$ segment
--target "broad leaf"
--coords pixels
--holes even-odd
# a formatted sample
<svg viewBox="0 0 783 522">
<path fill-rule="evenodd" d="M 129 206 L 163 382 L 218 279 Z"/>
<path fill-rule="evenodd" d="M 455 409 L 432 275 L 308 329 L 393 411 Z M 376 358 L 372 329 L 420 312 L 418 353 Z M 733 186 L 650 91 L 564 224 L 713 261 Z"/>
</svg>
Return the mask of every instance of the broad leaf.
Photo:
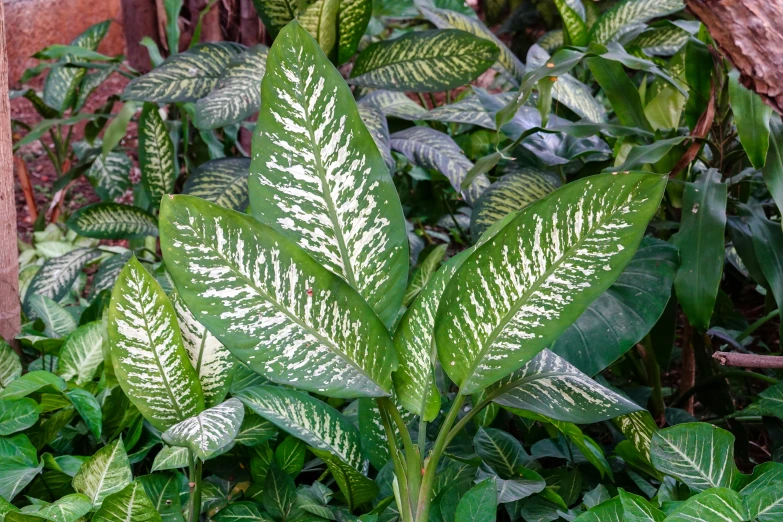
<svg viewBox="0 0 783 522">
<path fill-rule="evenodd" d="M 156 456 L 153 462 L 151 471 L 155 472 L 156 471 L 187 468 L 190 463 L 190 451 L 187 447 L 165 446 Z"/>
<path fill-rule="evenodd" d="M 165 522 L 183 522 L 184 518 L 182 515 L 182 502 L 187 500 L 188 480 L 186 476 L 181 473 L 173 472 L 175 473 L 156 473 L 149 475 L 142 476 L 137 479 L 142 485 L 147 496 L 164 521 Z"/>
<path fill-rule="evenodd" d="M 27 315 L 32 319 L 40 319 L 44 325 L 44 335 L 54 339 L 64 338 L 75 329 L 77 325 L 72 315 L 63 307 L 51 299 L 43 295 L 32 294 L 26 299 Z"/>
<path fill-rule="evenodd" d="M 413 275 L 408 285 L 403 301 L 403 306 L 410 307 L 411 303 L 427 285 L 437 271 L 439 266 L 445 255 L 448 247 L 448 244 L 441 244 L 432 249 L 427 256 L 421 263 L 419 267 Z"/>
<path fill-rule="evenodd" d="M 238 432 L 244 416 L 244 407 L 238 399 L 232 398 L 223 403 L 205 410 L 193 417 L 187 419 L 167 429 L 161 437 L 168 445 L 188 447 L 200 460 L 207 460 L 222 450 L 231 443 Z"/>
<path fill-rule="evenodd" d="M 350 82 L 360 86 L 408 92 L 436 92 L 449 90 L 470 83 L 494 63 L 498 55 L 498 48 L 494 43 L 461 30 L 446 29 L 440 30 L 410 32 L 396 39 L 379 41 L 366 48 L 358 57 L 351 72 Z"/>
<path fill-rule="evenodd" d="M 623 515 L 624 511 L 619 496 L 595 506 L 576 518 L 574 522 L 625 522 Z"/>
<path fill-rule="evenodd" d="M 298 22 L 315 40 L 327 56 L 331 56 L 337 41 L 337 20 L 340 0 L 316 0 L 306 6 L 297 18 Z"/>
<path fill-rule="evenodd" d="M 25 302 L 25 311 L 29 312 L 28 304 L 31 296 L 36 295 L 44 296 L 57 302 L 65 297 L 81 272 L 82 267 L 102 256 L 102 252 L 96 249 L 88 248 L 78 248 L 58 257 L 47 260 L 33 278 L 29 285 Z"/>
<path fill-rule="evenodd" d="M 765 183 L 769 191 L 779 210 L 783 208 L 783 122 L 777 117 L 773 117 L 770 122 L 771 132 L 769 140 L 769 149 L 764 167 L 762 170 L 762 175 Z"/>
<path fill-rule="evenodd" d="M 59 392 L 66 390 L 66 383 L 59 377 L 45 370 L 35 370 L 27 373 L 11 382 L 0 394 L 0 399 L 7 400 L 16 400 L 27 396 L 40 390 Z"/>
<path fill-rule="evenodd" d="M 91 183 L 102 201 L 112 201 L 124 195 L 126 190 L 130 188 L 130 172 L 133 165 L 129 157 L 123 152 L 112 151 L 106 155 L 98 155 L 88 170 L 85 175 Z"/>
<path fill-rule="evenodd" d="M 657 17 L 661 17 L 683 9 L 684 5 L 683 0 L 624 0 L 603 14 L 592 27 L 589 36 L 590 41 L 598 43 L 606 43 L 622 35 L 628 27 Z"/>
<path fill-rule="evenodd" d="M 522 210 L 500 231 L 466 260 L 449 283 L 443 295 L 436 320 L 435 336 L 439 357 L 448 376 L 460 386 L 462 394 L 472 394 L 521 367 L 561 334 L 614 281 L 631 258 L 652 215 L 657 209 L 666 181 L 662 176 L 630 172 L 622 176 L 600 175 L 573 182 Z"/>
<path fill-rule="evenodd" d="M 669 522 L 690 522 L 696 520 L 704 520 L 703 516 L 708 516 L 710 520 L 719 520 L 723 522 L 742 522 L 748 520 L 748 511 L 739 494 L 727 488 L 714 488 L 691 497 L 673 511 L 664 521 Z"/>
<path fill-rule="evenodd" d="M 0 338 L 0 392 L 2 392 L 10 383 L 21 375 L 22 371 L 22 365 L 18 355 L 4 339 Z"/>
<path fill-rule="evenodd" d="M 773 483 L 753 489 L 746 493 L 744 488 L 741 493 L 748 509 L 751 520 L 757 520 L 760 522 L 775 522 L 781 519 L 783 515 L 783 489 L 779 480 Z"/>
<path fill-rule="evenodd" d="M 94 321 L 79 327 L 71 333 L 65 343 L 60 350 L 58 361 L 58 374 L 67 381 L 75 381 L 76 385 L 80 386 L 92 380 L 100 364 L 104 362 L 103 346 L 104 338 L 104 328 L 101 321 Z"/>
<path fill-rule="evenodd" d="M 101 407 L 98 401 L 89 391 L 79 388 L 75 388 L 64 393 L 74 406 L 74 407 L 81 417 L 96 440 L 100 440 L 102 431 L 102 418 Z"/>
<path fill-rule="evenodd" d="M 296 493 L 294 481 L 289 475 L 285 473 L 274 463 L 266 477 L 266 479 L 261 497 L 262 504 L 267 512 L 276 518 L 287 519 L 296 499 Z"/>
<path fill-rule="evenodd" d="M 26 435 L 19 434 L 9 437 L 0 437 L 0 497 L 10 501 L 40 473 L 44 464 L 38 460 L 36 448 L 31 443 Z"/>
<path fill-rule="evenodd" d="M 259 44 L 246 50 L 231 60 L 213 90 L 206 96 L 198 100 L 196 104 L 196 113 L 194 124 L 201 129 L 212 129 L 222 127 L 241 122 L 258 111 L 261 101 L 259 86 L 264 75 L 268 50 L 266 46 Z"/>
<path fill-rule="evenodd" d="M 161 517 L 148 497 L 140 481 L 134 481 L 121 490 L 105 498 L 100 508 L 92 518 L 92 522 L 162 522 Z"/>
<path fill-rule="evenodd" d="M 389 143 L 389 132 L 387 119 L 381 110 L 369 104 L 358 103 L 357 108 L 360 116 L 382 156 L 387 167 L 392 174 L 397 164 L 391 154 Z"/>
<path fill-rule="evenodd" d="M 176 152 L 167 128 L 160 114 L 156 104 L 145 103 L 138 124 L 138 153 L 143 185 L 153 202 L 157 207 L 162 196 L 173 192 L 175 182 L 178 175 Z"/>
<path fill-rule="evenodd" d="M 442 105 L 431 110 L 427 116 L 414 118 L 435 121 L 461 123 L 480 126 L 489 129 L 495 130 L 496 128 L 494 120 L 488 113 L 481 102 L 479 96 L 471 95 L 464 98 L 454 103 Z M 513 92 L 508 92 L 495 95 L 486 95 L 495 97 L 504 105 L 508 103 L 515 98 L 517 93 Z"/>
<path fill-rule="evenodd" d="M 200 323 L 196 319 L 177 294 L 172 294 L 171 300 L 176 313 L 184 347 L 200 381 L 206 407 L 214 406 L 222 402 L 228 393 L 234 368 L 234 359 L 230 352 Z"/>
<path fill-rule="evenodd" d="M 345 280 L 363 296 L 385 324 L 390 327 L 398 313 L 407 277 L 407 239 L 402 211 L 396 191 L 382 158 L 360 118 L 351 91 L 314 41 L 298 24 L 292 23 L 279 36 L 269 53 L 267 73 L 262 83 L 262 106 L 254 142 L 250 184 L 251 207 L 254 216 L 292 238 L 321 264 Z"/>
<path fill-rule="evenodd" d="M 108 339 L 116 376 L 124 392 L 149 422 L 162 431 L 177 423 L 200 413 L 204 407 L 204 400 L 197 374 L 191 365 L 182 342 L 174 308 L 156 281 L 136 259 L 132 258 L 121 273 L 113 292 L 109 313 Z"/>
<path fill-rule="evenodd" d="M 338 32 L 337 64 L 341 64 L 347 62 L 353 57 L 366 30 L 372 16 L 373 6 L 372 0 L 341 0 L 339 4 L 337 33 Z"/>
<path fill-rule="evenodd" d="M 345 497 L 350 509 L 370 501 L 378 495 L 378 488 L 374 481 L 364 475 L 354 467 L 347 464 L 342 460 L 333 454 L 323 450 L 317 449 L 310 449 L 314 454 L 325 462 L 330 472 L 335 479 L 341 491 Z"/>
<path fill-rule="evenodd" d="M 588 38 L 588 29 L 584 19 L 584 12 L 580 14 L 571 6 L 567 0 L 555 0 L 555 4 L 561 16 L 566 34 L 568 38 L 568 44 L 576 46 L 583 46 L 587 44 Z M 581 2 L 576 3 L 581 6 Z"/>
<path fill-rule="evenodd" d="M 303 393 L 272 386 L 256 386 L 239 391 L 236 395 L 246 406 L 284 431 L 302 440 L 312 447 L 337 455 L 343 461 L 357 470 L 361 469 L 362 461 L 360 440 L 358 431 L 341 413 L 324 403 Z"/>
<path fill-rule="evenodd" d="M 374 107 L 381 111 L 384 115 L 408 120 L 419 120 L 426 119 L 430 111 L 415 102 L 402 92 L 383 90 L 376 90 L 361 98 L 359 105 L 366 105 Z"/>
<path fill-rule="evenodd" d="M 253 412 L 252 410 L 246 409 L 245 417 L 235 440 L 236 442 L 245 446 L 252 447 L 257 446 L 273 438 L 278 434 L 275 425 Z"/>
<path fill-rule="evenodd" d="M 25 430 L 35 424 L 43 408 L 33 400 L 28 398 L 21 398 L 17 400 L 0 400 L 0 436 L 7 436 L 19 431 Z"/>
<path fill-rule="evenodd" d="M 89 497 L 94 506 L 99 507 L 107 497 L 125 488 L 132 480 L 132 474 L 126 451 L 121 439 L 100 449 L 87 461 L 82 465 L 73 480 L 73 487 L 76 491 Z"/>
<path fill-rule="evenodd" d="M 110 257 L 103 261 L 94 275 L 88 296 L 88 300 L 92 300 L 96 296 L 102 291 L 113 288 L 113 287 L 120 272 L 132 255 L 132 252 L 127 251 L 121 254 L 117 254 Z"/>
<path fill-rule="evenodd" d="M 476 485 L 467 492 L 460 500 L 457 506 L 455 516 L 455 522 L 495 522 L 497 513 L 497 490 L 494 478 L 489 478 Z"/>
<path fill-rule="evenodd" d="M 740 84 L 739 79 L 739 71 L 735 70 L 729 74 L 729 95 L 737 129 L 738 137 L 750 160 L 752 165 L 757 169 L 764 167 L 770 140 L 770 118 L 772 114 L 772 108 L 765 103 L 759 95 Z"/>
<path fill-rule="evenodd" d="M 67 225 L 78 234 L 82 236 L 101 239 L 132 239 L 158 235 L 157 221 L 154 216 L 137 207 L 109 202 L 101 202 L 82 207 L 69 217 Z"/>
<path fill-rule="evenodd" d="M 233 502 L 224 508 L 220 510 L 210 518 L 216 522 L 242 522 L 248 520 L 263 522 L 272 522 L 271 517 L 264 512 L 262 512 L 256 503 L 248 501 L 241 501 L 237 502 Z"/>
<path fill-rule="evenodd" d="M 279 32 L 290 22 L 297 16 L 300 3 L 296 0 L 253 0 L 253 3 L 259 16 L 264 24 L 265 28 L 269 30 L 272 37 L 276 38 Z"/>
<path fill-rule="evenodd" d="M 518 477 L 520 473 L 519 469 L 524 467 L 531 459 L 518 440 L 510 434 L 500 430 L 491 428 L 480 428 L 473 440 L 476 454 L 503 479 L 509 479 Z"/>
<path fill-rule="evenodd" d="M 292 436 L 288 436 L 275 448 L 274 457 L 277 464 L 283 471 L 292 476 L 295 477 L 301 472 L 304 466 L 306 453 L 306 446 L 304 442 Z"/>
<path fill-rule="evenodd" d="M 91 511 L 92 507 L 92 503 L 90 498 L 84 495 L 78 493 L 74 494 L 72 493 L 62 497 L 52 504 L 46 505 L 37 511 L 28 514 L 27 518 L 21 514 L 6 518 L 6 520 L 35 521 L 46 520 L 54 522 L 75 522 L 81 519 Z"/>
<path fill-rule="evenodd" d="M 620 488 L 619 495 L 624 514 L 624 522 L 661 522 L 665 519 L 666 515 L 642 497 L 624 491 Z"/>
<path fill-rule="evenodd" d="M 738 472 L 734 459 L 734 436 L 729 432 L 706 423 L 683 423 L 657 432 L 653 435 L 651 450 L 652 463 L 659 471 L 677 478 L 696 491 L 703 491 L 710 488 L 731 487 L 734 478 Z"/>
<path fill-rule="evenodd" d="M 123 95 L 124 99 L 163 103 L 195 101 L 209 94 L 216 84 L 233 57 L 242 52 L 244 48 L 238 44 L 228 42 L 200 44 L 182 53 L 172 55 L 159 66 L 148 73 L 132 80 L 126 88 Z"/>
<path fill-rule="evenodd" d="M 247 207 L 249 202 L 248 195 L 248 177 L 251 159 L 231 157 L 218 159 L 206 162 L 201 165 L 190 174 L 183 188 L 183 193 L 198 197 L 224 207 L 243 212 Z"/>
</svg>

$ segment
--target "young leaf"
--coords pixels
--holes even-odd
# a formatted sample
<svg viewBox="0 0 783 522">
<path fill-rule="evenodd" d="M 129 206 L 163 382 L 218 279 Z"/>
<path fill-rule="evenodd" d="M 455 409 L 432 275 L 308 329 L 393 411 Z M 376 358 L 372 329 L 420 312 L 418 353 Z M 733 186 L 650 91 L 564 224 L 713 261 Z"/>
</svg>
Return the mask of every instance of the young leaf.
<svg viewBox="0 0 783 522">
<path fill-rule="evenodd" d="M 14 517 L 20 516 L 15 520 L 30 521 L 40 521 L 41 519 L 56 522 L 75 522 L 81 519 L 91 511 L 92 507 L 92 503 L 90 498 L 84 495 L 77 493 L 75 494 L 71 493 L 60 498 L 55 502 L 50 504 L 31 514 L 29 518 L 23 518 L 23 515 L 14 515 Z M 14 518 L 9 519 L 14 521 Z"/>
<path fill-rule="evenodd" d="M 154 216 L 137 207 L 110 202 L 101 202 L 82 207 L 70 216 L 67 222 L 67 226 L 79 235 L 99 239 L 132 239 L 158 235 L 157 221 Z"/>
<path fill-rule="evenodd" d="M 642 497 L 624 491 L 620 488 L 619 495 L 624 513 L 624 522 L 662 522 L 667 516 L 663 513 Z"/>
<path fill-rule="evenodd" d="M 710 520 L 720 520 L 724 522 L 740 522 L 748 520 L 748 511 L 739 494 L 730 489 L 722 487 L 708 490 L 693 496 L 677 507 L 665 518 L 666 522 L 690 522 L 694 520 L 702 520 L 705 514 L 709 513 Z"/>
<path fill-rule="evenodd" d="M 164 431 L 175 424 L 200 413 L 204 408 L 204 400 L 200 383 L 183 346 L 175 312 L 173 307 L 158 283 L 136 259 L 132 258 L 121 272 L 113 292 L 109 313 L 108 339 L 116 376 L 124 392 L 149 422 L 159 430 Z"/>
<path fill-rule="evenodd" d="M 441 244 L 432 249 L 412 277 L 408 285 L 403 301 L 403 306 L 410 307 L 411 303 L 427 285 L 437 271 L 439 266 L 445 255 L 448 247 L 448 244 Z"/>
<path fill-rule="evenodd" d="M 338 31 L 338 42 L 337 63 L 342 64 L 350 60 L 357 50 L 362 37 L 365 33 L 372 16 L 373 4 L 372 0 L 340 0 L 339 5 L 337 33 Z"/>
<path fill-rule="evenodd" d="M 586 512 L 576 518 L 574 522 L 625 522 L 623 517 L 624 513 L 620 497 L 615 497 L 596 506 L 590 509 Z"/>
<path fill-rule="evenodd" d="M 396 190 L 386 167 L 358 113 L 351 91 L 314 41 L 296 22 L 281 32 L 269 54 L 267 72 L 262 83 L 262 104 L 251 167 L 250 192 L 251 208 L 255 217 L 289 236 L 325 267 L 344 279 L 363 296 L 385 324 L 390 327 L 398 313 L 407 281 L 408 245 L 402 210 Z"/>
<path fill-rule="evenodd" d="M 31 319 L 40 319 L 45 325 L 44 335 L 54 339 L 64 338 L 75 329 L 77 325 L 72 315 L 64 308 L 51 299 L 42 295 L 33 294 L 28 297 L 25 303 L 28 309 L 27 314 Z"/>
<path fill-rule="evenodd" d="M 267 512 L 276 518 L 287 519 L 296 499 L 296 491 L 294 482 L 292 478 L 281 470 L 276 464 L 272 464 L 270 471 L 267 475 L 262 495 L 262 504 Z"/>
<path fill-rule="evenodd" d="M 739 139 L 754 168 L 759 169 L 764 167 L 770 142 L 770 120 L 772 113 L 772 108 L 763 102 L 760 96 L 739 83 L 739 71 L 735 70 L 729 73 L 729 97 L 736 124 Z"/>
<path fill-rule="evenodd" d="M 340 5 L 340 0 L 315 0 L 314 2 L 306 6 L 297 19 L 303 29 L 305 29 L 316 41 L 327 56 L 331 56 L 334 48 L 337 42 L 337 18 Z"/>
<path fill-rule="evenodd" d="M 87 496 L 95 507 L 99 507 L 107 497 L 125 488 L 132 480 L 132 474 L 126 451 L 121 439 L 100 449 L 87 461 L 81 467 L 73 479 L 73 489 Z"/>
<path fill-rule="evenodd" d="M 657 432 L 653 435 L 651 450 L 652 463 L 659 471 L 677 478 L 696 491 L 702 491 L 711 488 L 731 487 L 734 478 L 738 472 L 734 459 L 734 436 L 729 432 L 706 423 L 683 423 Z"/>
<path fill-rule="evenodd" d="M 301 472 L 305 462 L 306 450 L 305 443 L 294 437 L 288 436 L 281 442 L 275 450 L 275 461 L 282 471 L 294 477 L 295 477 Z"/>
<path fill-rule="evenodd" d="M 439 357 L 448 376 L 460 386 L 462 394 L 472 394 L 521 367 L 561 334 L 618 276 L 633 255 L 649 220 L 657 209 L 666 181 L 662 176 L 630 172 L 622 176 L 600 175 L 573 182 L 522 210 L 492 238 L 470 255 L 450 281 L 442 298 L 435 325 L 435 336 Z"/>
<path fill-rule="evenodd" d="M 455 522 L 495 522 L 497 514 L 497 488 L 494 478 L 489 478 L 479 483 L 469 490 L 460 500 L 456 510 L 455 518 Z"/>
<path fill-rule="evenodd" d="M 238 399 L 232 398 L 223 403 L 205 410 L 197 415 L 168 428 L 162 435 L 162 439 L 169 445 L 188 447 L 198 458 L 205 461 L 218 453 L 231 443 L 238 432 L 244 416 L 244 407 Z"/>
<path fill-rule="evenodd" d="M 603 14 L 592 26 L 589 37 L 589 41 L 604 44 L 623 34 L 625 29 L 639 23 L 679 11 L 684 8 L 683 0 L 624 0 Z"/>
<path fill-rule="evenodd" d="M 81 272 L 82 268 L 102 255 L 100 250 L 89 248 L 78 248 L 58 257 L 47 260 L 33 278 L 29 285 L 25 301 L 25 312 L 29 313 L 29 302 L 31 296 L 38 295 L 49 298 L 56 302 L 65 297 Z"/>
<path fill-rule="evenodd" d="M 327 270 L 283 234 L 249 216 L 230 211 L 190 196 L 174 196 L 164 199 L 161 211 L 162 247 L 168 268 L 183 299 L 191 311 L 237 358 L 272 380 L 330 396 L 345 397 L 385 395 L 391 387 L 391 372 L 396 363 L 391 341 L 384 326 L 361 297 L 340 278 Z"/>
<path fill-rule="evenodd" d="M 680 230 L 674 241 L 680 250 L 681 265 L 674 282 L 677 297 L 691 325 L 700 332 L 704 332 L 708 329 L 718 292 L 725 258 L 724 239 L 726 219 L 727 185 L 721 182 L 720 173 L 714 169 L 699 175 L 695 182 L 686 184 L 682 206 L 683 210 Z"/>
<path fill-rule="evenodd" d="M 40 390 L 45 389 L 49 391 L 61 392 L 65 390 L 67 385 L 61 378 L 45 370 L 35 370 L 27 373 L 11 382 L 0 394 L 0 399 L 7 400 L 16 400 L 27 396 Z"/>
<path fill-rule="evenodd" d="M 158 105 L 151 103 L 145 103 L 139 119 L 138 130 L 138 153 L 143 185 L 152 200 L 153 204 L 157 206 L 163 195 L 173 192 L 175 182 L 178 175 L 176 152 L 167 128 L 159 112 Z"/>
<path fill-rule="evenodd" d="M 460 30 L 447 29 L 410 32 L 399 38 L 377 42 L 368 47 L 358 56 L 351 73 L 350 83 L 367 87 L 409 92 L 438 92 L 452 89 L 472 82 L 496 61 L 499 49 L 493 42 Z"/>
<path fill-rule="evenodd" d="M 572 7 L 567 0 L 555 0 L 555 4 L 562 18 L 565 32 L 568 37 L 568 44 L 576 46 L 584 46 L 588 41 L 588 29 L 582 16 L 575 10 Z"/>
<path fill-rule="evenodd" d="M 104 362 L 103 346 L 104 338 L 104 329 L 101 321 L 94 321 L 79 327 L 71 333 L 60 350 L 58 361 L 58 374 L 66 381 L 75 381 L 76 385 L 80 386 L 92 380 L 98 367 Z"/>
<path fill-rule="evenodd" d="M 163 522 L 161 517 L 148 497 L 140 481 L 133 481 L 121 490 L 106 497 L 100 508 L 92 518 L 92 522 Z"/>
<path fill-rule="evenodd" d="M 248 192 L 248 178 L 251 159 L 245 158 L 222 158 L 203 163 L 190 174 L 183 188 L 182 193 L 198 197 L 227 208 L 244 212 L 249 205 Z"/>
</svg>

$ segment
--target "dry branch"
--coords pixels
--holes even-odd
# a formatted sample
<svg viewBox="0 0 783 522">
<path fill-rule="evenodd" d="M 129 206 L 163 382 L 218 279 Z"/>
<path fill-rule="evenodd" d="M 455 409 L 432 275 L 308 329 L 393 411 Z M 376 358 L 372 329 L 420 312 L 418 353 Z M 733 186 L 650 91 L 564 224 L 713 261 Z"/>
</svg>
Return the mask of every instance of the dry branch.
<svg viewBox="0 0 783 522">
<path fill-rule="evenodd" d="M 715 352 L 712 357 L 721 365 L 731 367 L 757 368 L 762 369 L 783 369 L 783 357 L 779 356 L 768 356 L 752 354 L 748 354 L 729 352 Z"/>
</svg>

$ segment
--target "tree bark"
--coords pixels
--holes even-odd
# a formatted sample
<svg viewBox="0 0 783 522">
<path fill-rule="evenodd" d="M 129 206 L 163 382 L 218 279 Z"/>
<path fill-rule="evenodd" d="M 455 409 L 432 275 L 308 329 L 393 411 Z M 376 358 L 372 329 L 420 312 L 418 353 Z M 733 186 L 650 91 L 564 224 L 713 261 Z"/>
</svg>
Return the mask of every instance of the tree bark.
<svg viewBox="0 0 783 522">
<path fill-rule="evenodd" d="M 13 159 L 10 118 L 10 105 L 8 89 L 8 61 L 6 45 L 4 8 L 3 2 L 0 2 L 0 336 L 10 342 L 20 330 L 20 302 L 18 294 L 18 266 L 16 242 L 16 214 L 14 188 Z"/>
<path fill-rule="evenodd" d="M 215 2 L 210 8 L 203 18 L 200 42 L 218 42 L 223 40 L 222 30 L 220 24 L 220 2 Z M 193 32 L 198 24 L 200 12 L 210 5 L 210 0 L 190 0 L 189 4 L 191 27 Z"/>
<path fill-rule="evenodd" d="M 249 47 L 257 44 L 263 41 L 262 35 L 260 33 L 260 22 L 251 0 L 239 0 L 240 10 L 240 42 Z"/>
<path fill-rule="evenodd" d="M 151 68 L 151 63 L 147 49 L 139 43 L 143 37 L 148 36 L 160 46 L 161 42 L 159 37 L 157 8 L 155 0 L 121 0 L 123 30 L 126 44 L 126 54 L 129 64 L 134 68 L 142 72 L 148 72 Z"/>
<path fill-rule="evenodd" d="M 720 49 L 739 71 L 741 83 L 758 94 L 779 113 L 783 114 L 783 0 L 686 0 L 689 10 L 704 23 Z"/>
</svg>

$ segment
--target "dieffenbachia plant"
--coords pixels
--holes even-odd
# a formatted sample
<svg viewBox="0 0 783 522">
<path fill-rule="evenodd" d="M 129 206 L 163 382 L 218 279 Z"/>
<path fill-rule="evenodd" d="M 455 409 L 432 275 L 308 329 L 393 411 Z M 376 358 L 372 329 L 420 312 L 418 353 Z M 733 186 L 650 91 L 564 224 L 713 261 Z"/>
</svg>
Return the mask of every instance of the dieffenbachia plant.
<svg viewBox="0 0 783 522">
<path fill-rule="evenodd" d="M 141 264 L 131 259 L 119 276 L 109 311 L 109 344 L 117 378 L 125 393 L 170 446 L 188 448 L 193 490 L 191 505 L 199 505 L 201 462 L 228 450 L 247 410 L 304 442 L 327 466 L 351 510 L 375 499 L 378 487 L 367 477 L 366 456 L 377 467 L 392 461 L 394 502 L 403 522 L 428 521 L 439 464 L 450 443 L 487 405 L 500 405 L 544 418 L 568 433 L 568 423 L 607 420 L 640 410 L 632 402 L 598 383 L 547 349 L 617 278 L 632 259 L 667 184 L 663 176 L 640 172 L 595 175 L 562 187 L 487 228 L 474 247 L 454 257 L 433 274 L 407 308 L 402 306 L 408 277 L 408 247 L 403 212 L 385 162 L 361 118 L 348 86 L 314 39 L 295 21 L 283 28 L 268 53 L 261 89 L 262 100 L 250 167 L 248 215 L 188 195 L 162 196 L 160 222 L 161 250 L 178 295 L 170 299 Z M 240 389 L 224 402 L 234 357 L 270 382 Z M 359 429 L 322 398 L 359 399 Z M 438 385 L 436 374 L 442 370 L 454 384 L 456 395 Z M 446 401 L 451 402 L 435 433 L 428 428 Z M 371 438 L 385 442 L 387 449 L 365 446 Z M 526 473 L 514 464 L 507 473 Z M 586 449 L 594 443 L 577 437 Z"/>
</svg>

